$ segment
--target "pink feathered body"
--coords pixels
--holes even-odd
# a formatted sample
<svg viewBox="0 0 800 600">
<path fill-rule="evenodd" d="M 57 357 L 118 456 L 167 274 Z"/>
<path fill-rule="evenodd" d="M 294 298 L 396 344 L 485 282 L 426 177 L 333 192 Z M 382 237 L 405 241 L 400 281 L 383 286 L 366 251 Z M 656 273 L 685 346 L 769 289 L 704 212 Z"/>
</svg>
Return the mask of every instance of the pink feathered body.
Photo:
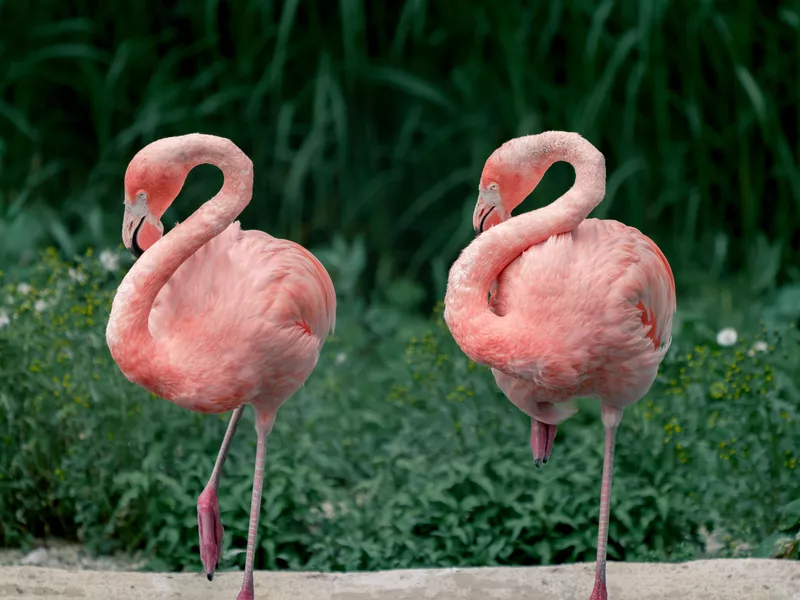
<svg viewBox="0 0 800 600">
<path fill-rule="evenodd" d="M 256 230 L 243 231 L 236 221 L 184 262 L 159 293 L 149 317 L 149 328 L 164 362 L 130 374 L 134 382 L 185 408 L 204 413 L 227 412 L 246 402 L 255 404 L 286 400 L 301 386 L 314 369 L 327 333 L 335 327 L 335 293 L 330 278 L 316 258 L 300 245 Z M 137 351 L 127 344 L 120 348 L 118 362 L 127 363 L 125 353 Z"/>
<path fill-rule="evenodd" d="M 623 409 L 639 400 L 649 389 L 671 341 L 672 318 L 676 308 L 675 286 L 670 266 L 659 248 L 638 230 L 615 221 L 585 218 L 605 194 L 605 159 L 599 151 L 576 133 L 547 132 L 507 141 L 490 156 L 483 170 L 473 222 L 480 234 L 463 251 L 450 270 L 445 301 L 445 320 L 458 345 L 474 361 L 491 367 L 499 387 L 516 406 L 541 423 L 556 425 L 574 414 L 573 397 L 594 397 L 613 409 Z M 574 187 L 548 206 L 512 217 L 511 213 L 535 188 L 548 168 L 559 159 L 572 163 L 577 175 Z M 487 305 L 487 290 L 492 294 Z"/>
<path fill-rule="evenodd" d="M 228 139 L 202 134 L 190 134 L 153 141 L 135 155 L 126 171 L 122 241 L 138 259 L 118 287 L 106 331 L 107 344 L 122 373 L 131 381 L 182 407 L 204 413 L 233 412 L 208 483 L 198 499 L 197 509 L 200 555 L 207 578 L 211 581 L 221 559 L 223 532 L 217 492 L 224 462 L 245 404 L 252 404 L 256 419 L 257 445 L 244 577 L 238 600 L 254 600 L 254 565 L 267 442 L 279 408 L 311 375 L 329 330 L 335 327 L 336 299 L 333 284 L 322 264 L 308 251 L 294 242 L 278 239 L 258 230 L 242 231 L 236 218 L 252 199 L 253 162 Z M 224 184 L 217 194 L 166 235 L 160 219 L 180 191 L 190 170 L 200 164 L 215 164 L 223 172 Z"/>
<path fill-rule="evenodd" d="M 251 200 L 253 175 L 252 163 L 231 141 L 198 133 L 155 141 L 135 155 L 126 173 L 123 239 L 128 247 L 145 239 L 147 248 L 120 284 L 112 306 L 107 331 L 109 349 L 124 375 L 131 381 L 180 406 L 203 413 L 223 413 L 249 402 L 259 414 L 273 419 L 276 409 L 298 389 L 312 373 L 329 330 L 335 327 L 336 298 L 332 281 L 321 263 L 304 247 L 257 230 L 242 230 L 235 218 Z M 180 190 L 189 171 L 198 164 L 218 164 L 226 178 L 219 193 L 164 236 L 160 218 Z"/>
<path fill-rule="evenodd" d="M 530 348 L 536 348 L 537 360 L 532 364 L 516 366 L 517 377 L 492 368 L 496 382 L 510 400 L 525 413 L 544 423 L 558 424 L 576 412 L 570 400 L 576 397 L 596 398 L 621 409 L 639 400 L 651 386 L 669 345 L 672 316 L 675 310 L 675 290 L 669 265 L 658 247 L 638 230 L 612 220 L 587 219 L 571 232 L 556 235 L 526 250 L 501 272 L 491 304 L 492 311 L 499 316 L 512 315 L 517 324 L 516 335 L 505 339 L 503 350 L 510 357 L 531 355 Z"/>
</svg>

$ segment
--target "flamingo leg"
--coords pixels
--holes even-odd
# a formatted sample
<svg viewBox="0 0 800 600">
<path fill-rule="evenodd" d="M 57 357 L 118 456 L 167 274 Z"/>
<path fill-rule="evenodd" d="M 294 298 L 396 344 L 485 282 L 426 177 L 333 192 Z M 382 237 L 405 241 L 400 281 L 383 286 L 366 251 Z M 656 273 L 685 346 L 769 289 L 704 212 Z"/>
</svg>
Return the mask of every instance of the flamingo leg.
<svg viewBox="0 0 800 600">
<path fill-rule="evenodd" d="M 622 413 L 613 409 L 607 412 L 604 406 L 603 416 L 605 435 L 605 441 L 599 521 L 595 584 L 589 600 L 607 600 L 606 571 L 608 528 L 610 513 L 610 504 L 616 433 Z M 614 418 L 607 418 L 607 415 L 614 415 Z"/>
<path fill-rule="evenodd" d="M 217 493 L 222 469 L 239 421 L 245 406 L 241 406 L 233 412 L 230 420 L 213 469 L 207 485 L 198 498 L 197 506 L 199 539 L 201 559 L 209 581 L 213 579 L 215 569 L 219 564 L 224 531 L 222 526 Z"/>
<path fill-rule="evenodd" d="M 260 513 L 264 471 L 268 438 L 274 423 L 275 415 L 265 415 L 256 413 L 257 447 L 248 534 L 245 569 L 242 587 L 236 600 L 254 600 L 254 559 L 257 537 L 257 533 Z"/>
<path fill-rule="evenodd" d="M 534 463 L 537 468 L 542 464 L 546 464 L 549 460 L 557 430 L 557 426 L 543 423 L 535 419 L 532 419 L 531 444 L 534 459 Z"/>
</svg>

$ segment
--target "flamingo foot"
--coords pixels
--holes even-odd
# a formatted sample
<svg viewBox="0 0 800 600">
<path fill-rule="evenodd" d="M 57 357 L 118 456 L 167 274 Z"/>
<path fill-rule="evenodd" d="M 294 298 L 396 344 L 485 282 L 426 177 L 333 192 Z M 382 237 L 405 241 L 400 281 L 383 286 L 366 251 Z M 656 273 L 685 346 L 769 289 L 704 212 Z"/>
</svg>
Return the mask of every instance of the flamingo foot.
<svg viewBox="0 0 800 600">
<path fill-rule="evenodd" d="M 215 489 L 211 486 L 207 486 L 198 498 L 197 507 L 200 553 L 202 562 L 209 581 L 213 580 L 215 569 L 219 565 L 224 532 L 221 519 L 217 494 Z"/>
<path fill-rule="evenodd" d="M 248 579 L 250 580 L 245 580 L 239 593 L 236 600 L 254 600 L 254 587 L 252 578 Z"/>
<path fill-rule="evenodd" d="M 557 426 L 543 423 L 535 419 L 532 420 L 531 444 L 534 460 L 534 465 L 538 468 L 543 464 L 547 463 L 551 454 L 554 441 L 557 431 Z"/>
<path fill-rule="evenodd" d="M 597 579 L 595 583 L 592 593 L 589 600 L 607 600 L 608 598 L 606 584 L 605 580 L 601 580 Z"/>
</svg>

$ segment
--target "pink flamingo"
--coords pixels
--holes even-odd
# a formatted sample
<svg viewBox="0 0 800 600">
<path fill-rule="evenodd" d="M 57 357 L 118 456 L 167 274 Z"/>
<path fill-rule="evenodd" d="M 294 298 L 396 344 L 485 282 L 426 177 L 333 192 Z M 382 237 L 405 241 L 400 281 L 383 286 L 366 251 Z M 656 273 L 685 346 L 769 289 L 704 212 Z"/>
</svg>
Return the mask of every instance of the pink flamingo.
<svg viewBox="0 0 800 600">
<path fill-rule="evenodd" d="M 615 221 L 586 218 L 605 196 L 605 163 L 603 155 L 578 133 L 547 132 L 509 140 L 490 155 L 483 169 L 473 221 L 477 236 L 451 267 L 445 299 L 445 320 L 457 344 L 472 361 L 491 366 L 497 385 L 512 402 L 532 419 L 531 443 L 536 467 L 549 459 L 558 425 L 576 412 L 572 398 L 589 396 L 600 400 L 605 439 L 595 583 L 590 600 L 606 600 L 606 555 L 615 437 L 624 409 L 641 399 L 650 388 L 671 342 L 672 318 L 676 308 L 675 286 L 670 266 L 659 248 L 639 231 Z M 570 162 L 576 171 L 575 183 L 568 192 L 548 206 L 511 218 L 511 212 L 533 191 L 548 168 L 556 161 Z M 486 297 L 491 288 L 493 293 L 489 304 Z"/>
<path fill-rule="evenodd" d="M 234 220 L 251 201 L 253 174 L 252 161 L 229 140 L 209 135 L 192 134 L 155 141 L 136 154 L 125 173 L 123 243 L 139 258 L 119 286 L 113 302 L 106 335 L 111 354 L 125 376 L 134 383 L 182 407 L 204 413 L 233 412 L 208 483 L 198 499 L 198 519 L 201 560 L 210 581 L 219 562 L 223 535 L 217 493 L 223 463 L 245 404 L 252 404 L 256 417 L 257 446 L 244 579 L 238 600 L 254 599 L 253 571 L 267 441 L 280 406 L 305 382 L 314 369 L 327 334 L 335 325 L 336 298 L 332 281 L 321 263 L 300 245 L 253 230 L 243 231 Z M 190 170 L 200 164 L 215 164 L 225 175 L 220 192 L 162 238 L 161 217 L 179 193 Z"/>
</svg>

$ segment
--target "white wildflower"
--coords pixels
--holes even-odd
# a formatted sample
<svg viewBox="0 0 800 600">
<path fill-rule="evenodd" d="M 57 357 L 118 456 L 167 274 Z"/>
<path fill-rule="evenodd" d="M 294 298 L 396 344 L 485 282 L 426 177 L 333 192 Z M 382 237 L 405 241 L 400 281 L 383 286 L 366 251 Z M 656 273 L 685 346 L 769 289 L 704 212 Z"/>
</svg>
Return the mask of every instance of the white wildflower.
<svg viewBox="0 0 800 600">
<path fill-rule="evenodd" d="M 45 300 L 41 299 L 38 299 L 34 304 L 34 310 L 39 313 L 40 313 L 47 309 L 48 308 L 48 304 Z"/>
<path fill-rule="evenodd" d="M 119 255 L 111 250 L 106 249 L 101 252 L 99 256 L 99 260 L 101 265 L 104 270 L 111 272 L 116 272 L 119 267 Z"/>
<path fill-rule="evenodd" d="M 747 352 L 748 356 L 753 357 L 758 353 L 762 353 L 767 351 L 769 347 L 766 341 L 762 340 L 757 340 L 753 345 Z"/>
<path fill-rule="evenodd" d="M 8 315 L 5 311 L 0 311 L 0 330 L 10 324 L 10 319 Z"/>
<path fill-rule="evenodd" d="M 25 295 L 29 294 L 31 290 L 31 286 L 27 283 L 21 283 L 17 285 L 17 289 L 18 293 Z"/>
<path fill-rule="evenodd" d="M 716 337 L 717 344 L 721 346 L 727 347 L 735 345 L 738 339 L 737 331 L 734 328 L 728 327 L 719 331 Z"/>
<path fill-rule="evenodd" d="M 332 519 L 335 515 L 335 510 L 333 505 L 330 501 L 326 501 L 322 503 L 321 508 L 324 515 L 327 519 Z"/>
<path fill-rule="evenodd" d="M 335 364 L 339 365 L 344 363 L 347 359 L 347 355 L 345 353 L 341 352 L 335 356 L 334 360 Z"/>
<path fill-rule="evenodd" d="M 84 282 L 86 278 L 86 274 L 83 272 L 73 268 L 68 268 L 68 274 L 70 278 L 79 283 Z"/>
</svg>

